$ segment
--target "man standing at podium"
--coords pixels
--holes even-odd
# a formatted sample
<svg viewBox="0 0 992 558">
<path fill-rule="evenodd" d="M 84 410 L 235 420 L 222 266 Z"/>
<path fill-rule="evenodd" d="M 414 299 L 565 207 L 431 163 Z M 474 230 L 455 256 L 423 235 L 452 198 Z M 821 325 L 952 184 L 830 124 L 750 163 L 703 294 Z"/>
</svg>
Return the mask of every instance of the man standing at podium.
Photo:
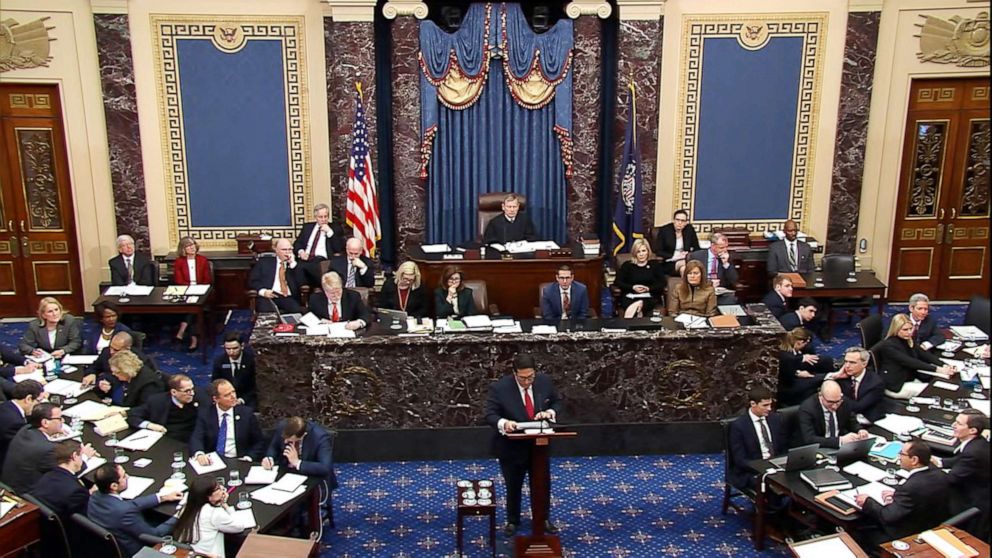
<svg viewBox="0 0 992 558">
<path fill-rule="evenodd" d="M 520 203 L 518 197 L 514 194 L 508 194 L 502 202 L 502 215 L 498 215 L 489 221 L 484 231 L 483 244 L 504 243 L 524 240 L 531 241 L 537 240 L 537 233 L 533 223 L 526 213 L 520 213 Z"/>
<path fill-rule="evenodd" d="M 529 473 L 534 444 L 533 440 L 509 440 L 505 435 L 517 431 L 519 423 L 535 420 L 555 420 L 560 407 L 560 398 L 549 375 L 536 373 L 533 355 L 519 354 L 514 359 L 514 372 L 512 376 L 506 376 L 490 386 L 486 406 L 486 422 L 496 429 L 493 446 L 498 458 L 506 487 L 506 512 L 507 522 L 503 534 L 508 537 L 515 535 L 519 527 L 520 518 L 521 492 L 524 478 Z M 555 534 L 558 528 L 549 519 L 545 525 L 545 533 Z M 548 475 L 548 490 L 550 495 L 550 475 Z"/>
</svg>

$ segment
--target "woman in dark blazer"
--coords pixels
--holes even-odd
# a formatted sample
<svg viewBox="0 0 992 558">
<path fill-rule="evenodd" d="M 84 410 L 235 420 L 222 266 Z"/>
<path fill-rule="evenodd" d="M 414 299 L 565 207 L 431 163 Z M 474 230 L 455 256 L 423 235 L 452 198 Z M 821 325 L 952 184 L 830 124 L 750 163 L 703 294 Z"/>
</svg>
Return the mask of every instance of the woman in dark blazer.
<svg viewBox="0 0 992 558">
<path fill-rule="evenodd" d="M 956 372 L 956 367 L 946 365 L 936 356 L 922 349 L 913 342 L 913 324 L 907 314 L 897 314 L 892 320 L 886 338 L 875 346 L 873 350 L 878 358 L 879 369 L 886 387 L 886 395 L 898 399 L 908 399 L 917 395 L 926 387 L 927 383 L 916 380 L 917 370 L 952 374 Z"/>
<path fill-rule="evenodd" d="M 449 317 L 456 318 L 476 314 L 477 310 L 474 302 L 473 291 L 463 285 L 463 274 L 459 267 L 449 266 L 443 270 L 439 286 L 435 290 L 435 310 L 436 318 L 440 319 Z"/>
<path fill-rule="evenodd" d="M 67 354 L 78 353 L 82 347 L 82 321 L 68 313 L 64 313 L 64 309 L 57 299 L 50 297 L 45 297 L 40 302 L 37 315 L 39 320 L 30 322 L 18 347 L 23 355 L 40 355 L 43 350 L 56 358 L 62 358 Z"/>
<path fill-rule="evenodd" d="M 826 377 L 827 371 L 821 369 L 819 365 L 821 358 L 807 350 L 812 339 L 810 331 L 802 327 L 797 327 L 785 333 L 779 347 L 779 376 L 777 400 L 781 406 L 797 405 L 816 392 Z"/>
<path fill-rule="evenodd" d="M 662 261 L 667 275 L 672 276 L 678 276 L 682 270 L 686 257 L 692 252 L 700 249 L 698 238 L 693 226 L 689 223 L 688 214 L 685 210 L 679 209 L 673 214 L 673 222 L 659 228 L 656 235 L 656 244 L 654 251 Z"/>
<path fill-rule="evenodd" d="M 179 255 L 173 264 L 173 284 L 178 285 L 208 285 L 212 283 L 209 260 L 198 253 L 199 249 L 198 243 L 192 237 L 186 236 L 180 240 L 177 251 Z M 194 352 L 198 347 L 198 337 L 199 333 L 196 329 L 195 317 L 191 314 L 184 316 L 175 336 L 175 343 L 181 346 L 188 329 L 190 338 L 188 352 Z"/>
<path fill-rule="evenodd" d="M 654 259 L 648 241 L 641 238 L 635 240 L 631 247 L 632 259 L 624 263 L 618 271 L 614 285 L 619 289 L 621 296 L 619 304 L 624 310 L 624 317 L 631 318 L 640 315 L 650 315 L 654 308 L 660 303 L 667 281 L 662 263 Z M 633 298 L 627 295 L 636 296 L 650 294 L 649 298 Z"/>
<path fill-rule="evenodd" d="M 131 329 L 119 320 L 121 313 L 118 306 L 110 300 L 97 303 L 94 308 L 95 327 L 91 328 L 90 333 L 84 337 L 83 354 L 98 355 L 104 347 L 108 346 L 113 335 L 121 331 L 132 333 Z"/>
<path fill-rule="evenodd" d="M 429 316 L 427 289 L 422 284 L 422 277 L 419 269 L 414 261 L 406 261 L 398 267 L 393 277 L 388 279 L 384 282 L 379 300 L 379 307 L 406 312 L 408 316 L 420 319 Z"/>
<path fill-rule="evenodd" d="M 151 396 L 165 391 L 165 384 L 159 373 L 148 366 L 132 351 L 126 349 L 120 351 L 110 358 L 109 364 L 112 375 L 118 382 L 111 382 L 109 378 L 101 377 L 97 382 L 96 391 L 104 396 L 111 397 L 113 404 L 128 407 L 134 407 L 144 404 Z"/>
</svg>

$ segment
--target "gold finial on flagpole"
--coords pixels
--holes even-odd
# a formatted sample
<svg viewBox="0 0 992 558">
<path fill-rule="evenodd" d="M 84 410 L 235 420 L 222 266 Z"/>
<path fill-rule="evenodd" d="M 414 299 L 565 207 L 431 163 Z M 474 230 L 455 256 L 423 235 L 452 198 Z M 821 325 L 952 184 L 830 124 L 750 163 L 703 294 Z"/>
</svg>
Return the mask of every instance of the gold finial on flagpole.
<svg viewBox="0 0 992 558">
<path fill-rule="evenodd" d="M 362 85 L 361 81 L 356 81 L 355 83 L 356 89 L 360 97 L 364 100 L 363 96 Z"/>
</svg>

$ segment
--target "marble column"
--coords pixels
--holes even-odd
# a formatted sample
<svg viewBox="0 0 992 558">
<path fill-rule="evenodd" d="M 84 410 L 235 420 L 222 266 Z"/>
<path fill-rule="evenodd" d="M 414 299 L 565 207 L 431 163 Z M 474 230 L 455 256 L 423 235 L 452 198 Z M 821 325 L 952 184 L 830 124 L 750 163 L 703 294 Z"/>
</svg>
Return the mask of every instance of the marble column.
<svg viewBox="0 0 992 558">
<path fill-rule="evenodd" d="M 425 242 L 426 216 L 426 192 L 424 184 L 419 177 L 421 139 L 420 134 L 420 96 L 419 77 L 420 71 L 417 55 L 419 48 L 419 20 L 412 17 L 397 17 L 392 24 L 392 66 L 393 154 L 398 260 L 405 259 L 408 248 Z"/>
<path fill-rule="evenodd" d="M 620 20 L 619 55 L 617 71 L 617 113 L 614 125 L 613 166 L 614 172 L 610 182 L 616 187 L 624 148 L 625 130 L 630 117 L 630 111 L 627 101 L 627 86 L 632 76 L 636 87 L 636 125 L 638 148 L 640 154 L 642 174 L 643 230 L 647 233 L 653 226 L 657 177 L 658 119 L 662 50 L 663 20 Z"/>
<path fill-rule="evenodd" d="M 573 129 L 572 134 L 574 143 L 573 166 L 573 176 L 570 182 L 567 197 L 567 217 L 566 226 L 569 239 L 574 239 L 582 232 L 596 232 L 598 160 L 601 142 L 600 133 L 600 116 L 602 104 L 601 73 L 603 57 L 601 27 L 604 21 L 593 15 L 584 15 L 576 18 L 574 26 L 573 87 Z"/>
<path fill-rule="evenodd" d="M 133 64 L 127 15 L 111 14 L 96 14 L 94 20 L 107 128 L 112 186 L 117 230 L 119 234 L 130 234 L 136 239 L 139 251 L 147 252 L 149 248 L 148 215 L 146 200 Z"/>
<path fill-rule="evenodd" d="M 849 14 L 844 59 L 832 181 L 826 249 L 827 253 L 850 254 L 855 252 L 857 240 L 857 226 L 862 185 L 867 132 L 880 18 L 880 12 L 854 12 Z"/>
<path fill-rule="evenodd" d="M 344 224 L 347 195 L 347 181 L 355 113 L 355 82 L 361 81 L 373 168 L 377 179 L 378 159 L 376 132 L 375 77 L 375 52 L 373 23 L 369 21 L 337 21 L 324 17 L 324 27 L 330 158 L 332 221 Z M 325 185 L 315 185 L 315 189 L 322 189 Z"/>
</svg>

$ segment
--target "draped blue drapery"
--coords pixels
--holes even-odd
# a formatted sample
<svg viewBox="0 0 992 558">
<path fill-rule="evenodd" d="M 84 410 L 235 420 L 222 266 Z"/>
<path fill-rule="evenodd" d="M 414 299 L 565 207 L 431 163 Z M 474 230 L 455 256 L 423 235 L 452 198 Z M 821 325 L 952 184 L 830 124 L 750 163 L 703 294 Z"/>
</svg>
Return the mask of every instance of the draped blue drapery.
<svg viewBox="0 0 992 558">
<path fill-rule="evenodd" d="M 563 19 L 543 35 L 533 33 L 517 4 L 472 4 L 457 33 L 446 33 L 430 21 L 421 22 L 422 177 L 428 180 L 427 241 L 460 244 L 476 237 L 477 198 L 480 193 L 510 190 L 528 196 L 527 210 L 543 238 L 565 242 L 566 186 L 571 167 L 571 115 L 572 81 L 570 70 L 573 40 L 572 21 Z M 465 92 L 457 101 L 439 98 L 438 86 Z M 534 100 L 525 84 L 553 87 L 549 94 Z"/>
</svg>

